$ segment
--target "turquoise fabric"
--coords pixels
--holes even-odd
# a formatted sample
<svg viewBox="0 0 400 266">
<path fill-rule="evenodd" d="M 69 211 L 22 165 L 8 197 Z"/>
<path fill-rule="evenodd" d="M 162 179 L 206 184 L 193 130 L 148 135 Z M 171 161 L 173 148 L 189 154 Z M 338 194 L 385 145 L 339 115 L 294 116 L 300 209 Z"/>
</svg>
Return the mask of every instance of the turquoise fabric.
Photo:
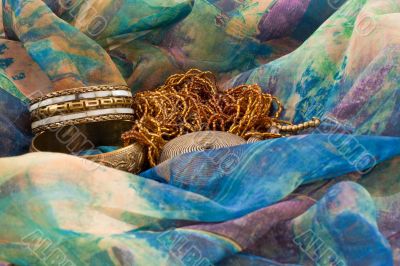
<svg viewBox="0 0 400 266">
<path fill-rule="evenodd" d="M 0 260 L 18 265 L 343 265 L 400 265 L 400 259 L 400 162 L 400 111 L 399 107 L 400 61 L 400 0 L 359 0 L 337 1 L 313 0 L 167 0 L 73 0 L 69 1 L 37 0 L 3 0 L 0 48 L 0 212 Z M 214 71 L 222 88 L 255 83 L 281 100 L 285 108 L 283 118 L 299 124 L 317 115 L 323 121 L 320 127 L 300 135 L 221 149 L 181 155 L 136 175 L 105 167 L 75 156 L 55 153 L 27 154 L 31 137 L 28 100 L 53 91 L 98 84 L 127 84 L 133 92 L 155 88 L 171 74 L 187 71 L 190 67 Z M 103 153 L 111 147 L 98 147 Z"/>
</svg>

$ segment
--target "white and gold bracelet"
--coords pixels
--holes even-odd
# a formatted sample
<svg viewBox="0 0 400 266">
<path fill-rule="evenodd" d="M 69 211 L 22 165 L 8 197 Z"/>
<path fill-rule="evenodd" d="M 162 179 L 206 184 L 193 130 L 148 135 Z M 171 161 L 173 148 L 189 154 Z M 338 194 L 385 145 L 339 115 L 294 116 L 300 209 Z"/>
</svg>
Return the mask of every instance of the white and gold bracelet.
<svg viewBox="0 0 400 266">
<path fill-rule="evenodd" d="M 32 100 L 29 110 L 30 110 L 32 119 L 32 131 L 36 134 L 44 131 L 69 125 L 73 125 L 85 123 L 106 121 L 115 120 L 133 120 L 132 98 L 132 94 L 127 86 L 112 86 L 102 85 L 100 86 L 93 86 L 69 89 L 61 91 L 54 92 Z"/>
<path fill-rule="evenodd" d="M 31 144 L 30 151 L 35 152 L 44 151 L 65 153 L 79 156 L 84 151 L 95 149 L 99 146 L 109 146 L 122 147 L 121 134 L 133 127 L 134 112 L 132 108 L 132 94 L 127 86 L 102 85 L 70 89 L 54 92 L 32 100 L 30 107 L 32 122 L 32 130 L 35 134 Z M 141 172 L 144 162 L 145 155 L 143 146 L 138 143 L 134 143 L 129 146 L 105 153 L 93 155 L 82 155 L 81 157 L 109 167 L 133 173 Z"/>
</svg>

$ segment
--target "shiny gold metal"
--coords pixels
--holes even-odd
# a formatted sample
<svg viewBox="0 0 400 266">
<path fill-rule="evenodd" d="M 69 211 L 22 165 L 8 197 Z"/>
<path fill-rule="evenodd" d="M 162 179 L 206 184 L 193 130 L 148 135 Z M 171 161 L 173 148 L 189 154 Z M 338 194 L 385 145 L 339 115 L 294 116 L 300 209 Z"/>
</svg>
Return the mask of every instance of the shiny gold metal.
<svg viewBox="0 0 400 266">
<path fill-rule="evenodd" d="M 294 133 L 303 130 L 313 127 L 317 127 L 320 125 L 321 121 L 317 118 L 313 117 L 310 121 L 306 121 L 306 122 L 295 125 L 285 125 L 283 126 L 278 124 L 278 125 L 275 126 L 281 131 L 288 132 L 292 132 Z"/>
<path fill-rule="evenodd" d="M 315 122 L 315 126 L 319 126 L 321 124 L 321 120 L 315 117 L 313 117 L 313 119 Z"/>
<path fill-rule="evenodd" d="M 136 142 L 126 147 L 110 152 L 96 155 L 84 156 L 81 157 L 102 165 L 116 169 L 136 174 L 142 172 L 145 159 L 145 154 L 144 147 L 140 144 Z"/>
<path fill-rule="evenodd" d="M 240 145 L 246 143 L 246 140 L 241 137 L 227 132 L 219 131 L 199 131 L 183 135 L 173 139 L 164 145 L 157 163 L 161 163 L 165 161 L 185 153 L 207 150 L 212 149 L 216 149 Z"/>
<path fill-rule="evenodd" d="M 58 152 L 76 155 L 82 153 L 83 151 L 93 149 L 99 146 L 113 146 L 122 147 L 122 142 L 120 138 L 121 133 L 132 127 L 132 121 L 104 121 L 95 123 L 87 124 L 66 126 L 61 128 L 46 131 L 39 134 L 34 137 L 31 144 L 30 151 L 35 152 L 43 151 L 50 152 Z M 138 143 L 133 143 L 130 145 L 111 152 L 95 155 L 86 155 L 81 157 L 109 167 L 133 173 L 138 173 L 143 170 L 143 166 L 145 159 L 145 154 L 144 147 Z"/>
<path fill-rule="evenodd" d="M 82 118 L 78 119 L 74 119 L 66 121 L 54 123 L 49 124 L 37 127 L 31 130 L 34 134 L 38 134 L 42 132 L 50 130 L 54 130 L 58 128 L 61 128 L 66 126 L 70 126 L 84 124 L 90 124 L 96 122 L 110 121 L 127 120 L 132 121 L 134 120 L 134 116 L 130 114 L 113 114 L 109 115 L 105 115 L 89 117 Z M 99 130 L 98 134 L 102 134 L 101 130 L 100 132 Z"/>
<path fill-rule="evenodd" d="M 81 100 L 61 103 L 38 108 L 31 113 L 32 120 L 35 121 L 56 115 L 65 114 L 90 110 L 106 108 L 117 107 L 124 107 L 128 108 L 131 107 L 133 101 L 131 97 L 107 97 L 103 98 L 95 99 Z"/>
<path fill-rule="evenodd" d="M 104 91 L 123 90 L 130 91 L 129 87 L 125 85 L 94 85 L 96 86 L 91 86 L 75 88 L 67 89 L 53 92 L 40 97 L 35 98 L 31 100 L 31 104 L 33 104 L 44 100 L 47 99 L 55 97 L 68 95 L 77 94 L 89 92 Z"/>
</svg>

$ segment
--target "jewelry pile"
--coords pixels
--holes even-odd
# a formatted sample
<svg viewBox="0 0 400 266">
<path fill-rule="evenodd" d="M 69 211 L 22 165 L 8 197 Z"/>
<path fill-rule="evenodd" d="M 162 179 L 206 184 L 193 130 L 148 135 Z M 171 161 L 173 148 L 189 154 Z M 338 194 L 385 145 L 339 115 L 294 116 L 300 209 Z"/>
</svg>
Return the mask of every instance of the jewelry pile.
<svg viewBox="0 0 400 266">
<path fill-rule="evenodd" d="M 162 149 L 167 142 L 182 135 L 199 131 L 225 131 L 239 136 L 247 140 L 254 138 L 261 140 L 265 139 L 282 137 L 281 131 L 291 133 L 311 127 L 317 127 L 321 122 L 317 119 L 297 125 L 292 125 L 289 121 L 278 120 L 283 108 L 281 102 L 275 97 L 270 94 L 262 92 L 261 86 L 255 85 L 243 85 L 223 91 L 218 88 L 215 77 L 211 72 L 203 72 L 196 69 L 192 69 L 184 74 L 176 74 L 169 77 L 163 85 L 152 91 L 140 92 L 133 96 L 133 105 L 135 120 L 133 128 L 122 134 L 122 139 L 125 145 L 137 142 L 147 148 L 147 158 L 151 167 L 156 165 Z"/>
</svg>

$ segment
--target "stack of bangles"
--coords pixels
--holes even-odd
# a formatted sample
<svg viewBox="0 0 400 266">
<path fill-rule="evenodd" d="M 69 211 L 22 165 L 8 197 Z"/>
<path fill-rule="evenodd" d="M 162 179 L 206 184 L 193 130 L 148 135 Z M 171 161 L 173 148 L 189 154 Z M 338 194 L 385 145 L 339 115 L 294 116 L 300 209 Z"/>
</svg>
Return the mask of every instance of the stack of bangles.
<svg viewBox="0 0 400 266">
<path fill-rule="evenodd" d="M 133 122 L 132 95 L 129 88 L 124 85 L 101 85 L 69 89 L 50 93 L 41 97 L 36 98 L 31 101 L 30 110 L 32 122 L 32 130 L 35 135 L 30 148 L 32 152 L 42 151 L 57 152 L 79 155 L 86 159 L 114 168 L 134 173 L 140 172 L 144 162 L 144 153 L 142 145 L 135 143 L 121 149 L 93 155 L 82 155 L 86 151 L 95 150 L 99 147 L 122 147 L 121 134 L 132 128 Z"/>
</svg>

